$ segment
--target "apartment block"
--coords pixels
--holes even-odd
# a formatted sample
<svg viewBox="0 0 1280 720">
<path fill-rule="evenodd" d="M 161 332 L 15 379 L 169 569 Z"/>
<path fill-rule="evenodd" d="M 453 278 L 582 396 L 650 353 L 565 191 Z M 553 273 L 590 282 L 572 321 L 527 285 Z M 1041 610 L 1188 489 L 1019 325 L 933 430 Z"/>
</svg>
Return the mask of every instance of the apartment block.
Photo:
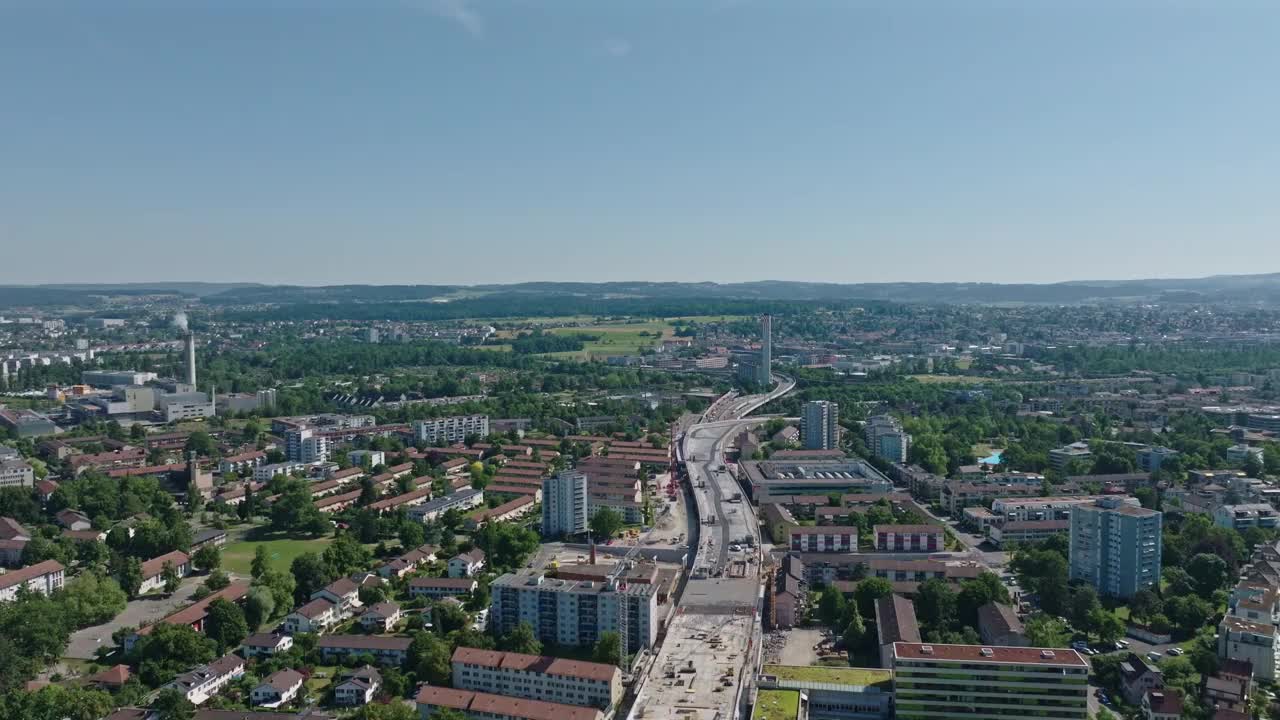
<svg viewBox="0 0 1280 720">
<path fill-rule="evenodd" d="M 1228 615 L 1223 618 L 1218 627 L 1218 657 L 1252 663 L 1253 677 L 1271 682 L 1277 678 L 1277 667 L 1280 667 L 1280 640 L 1277 636 L 1277 627 L 1270 623 L 1252 621 L 1239 617 Z"/>
<path fill-rule="evenodd" d="M 201 705 L 233 680 L 244 675 L 245 671 L 246 661 L 235 654 L 229 654 L 217 660 L 175 677 L 166 687 L 179 691 L 194 705 Z"/>
<path fill-rule="evenodd" d="M 583 472 L 566 471 L 542 480 L 542 532 L 545 537 L 557 537 L 563 535 L 574 535 L 586 532 L 588 521 L 588 478 Z"/>
<path fill-rule="evenodd" d="M 460 689 L 608 710 L 621 700 L 623 693 L 621 670 L 613 665 L 464 647 L 459 647 L 452 656 L 453 687 Z"/>
<path fill-rule="evenodd" d="M 840 428 L 838 423 L 839 407 L 837 403 L 826 401 L 811 401 L 804 403 L 801 413 L 801 444 L 805 449 L 816 450 L 838 449 Z"/>
<path fill-rule="evenodd" d="M 15 458 L 0 459 L 0 487 L 32 487 L 34 483 L 34 470 L 32 466 L 23 460 Z"/>
<path fill-rule="evenodd" d="M 1140 590 L 1158 585 L 1161 572 L 1162 548 L 1162 513 L 1126 503 L 1124 498 L 1106 498 L 1073 508 L 1070 529 L 1070 578 L 1090 583 L 1103 596 L 1129 598 Z"/>
<path fill-rule="evenodd" d="M 895 552 L 936 552 L 944 549 L 944 529 L 937 525 L 877 525 L 872 529 L 875 540 L 875 546 L 878 551 Z"/>
<path fill-rule="evenodd" d="M 412 641 L 408 638 L 359 635 L 332 635 L 319 638 L 316 646 L 326 663 L 342 660 L 350 656 L 369 655 L 375 658 L 380 665 L 401 665 L 407 656 L 409 647 Z"/>
<path fill-rule="evenodd" d="M 410 518 L 418 522 L 430 522 L 436 520 L 452 507 L 464 511 L 482 505 L 484 501 L 484 491 L 468 487 L 457 491 L 409 508 L 408 514 Z"/>
<path fill-rule="evenodd" d="M 1242 531 L 1253 527 L 1271 529 L 1280 527 L 1280 514 L 1272 505 L 1265 503 L 1248 503 L 1250 504 L 1224 505 L 1217 508 L 1213 514 L 1215 524 L 1221 527 Z"/>
<path fill-rule="evenodd" d="M 19 589 L 25 587 L 28 591 L 49 595 L 64 586 L 65 566 L 54 560 L 47 560 L 39 563 L 5 573 L 0 575 L 0 603 L 16 600 Z"/>
<path fill-rule="evenodd" d="M 909 643 L 899 642 L 893 645 L 894 694 L 897 720 L 931 720 L 935 718 L 1049 718 L 1063 720 L 1085 720 L 1087 713 L 1089 664 L 1074 650 Z"/>
<path fill-rule="evenodd" d="M 850 526 L 800 526 L 789 529 L 790 550 L 796 552 L 850 553 L 857 552 L 858 545 L 857 528 Z"/>
<path fill-rule="evenodd" d="M 863 429 L 865 442 L 872 455 L 893 463 L 906 464 L 911 442 L 911 435 L 905 432 L 899 420 L 891 415 L 880 415 L 867 418 Z"/>
<path fill-rule="evenodd" d="M 436 444 L 440 442 L 451 443 L 461 442 L 471 435 L 482 437 L 489 435 L 489 418 L 485 415 L 466 415 L 414 421 L 413 428 L 415 441 L 428 444 Z"/>
<path fill-rule="evenodd" d="M 602 720 L 603 716 L 600 711 L 593 708 L 530 700 L 519 699 L 501 695 L 427 685 L 420 690 L 416 699 L 421 720 L 429 720 L 438 709 L 451 709 L 462 713 L 472 720 Z"/>
<path fill-rule="evenodd" d="M 314 429 L 306 428 L 285 433 L 287 460 L 305 463 L 327 462 L 329 458 L 329 442 L 327 438 Z"/>
<path fill-rule="evenodd" d="M 505 635 L 523 622 L 529 623 L 542 641 L 577 647 L 593 645 L 605 631 L 618 632 L 623 640 L 624 652 L 630 654 L 653 645 L 657 635 L 658 621 L 656 587 L 651 584 L 627 583 L 624 578 L 611 581 L 574 581 L 552 578 L 538 572 L 504 574 L 491 583 L 490 625 Z"/>
</svg>

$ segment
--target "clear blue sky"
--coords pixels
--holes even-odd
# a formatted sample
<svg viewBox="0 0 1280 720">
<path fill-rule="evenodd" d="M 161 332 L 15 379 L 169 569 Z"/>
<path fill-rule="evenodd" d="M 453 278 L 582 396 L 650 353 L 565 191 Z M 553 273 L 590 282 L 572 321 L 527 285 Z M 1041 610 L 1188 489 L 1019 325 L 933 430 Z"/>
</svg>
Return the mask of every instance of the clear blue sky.
<svg viewBox="0 0 1280 720">
<path fill-rule="evenodd" d="M 0 282 L 203 280 L 303 283 L 464 283 L 536 280 L 1045 280 L 1179 276 L 1280 271 L 1280 3 L 993 0 L 842 2 L 739 0 L 635 0 L 89 1 L 0 0 Z"/>
</svg>

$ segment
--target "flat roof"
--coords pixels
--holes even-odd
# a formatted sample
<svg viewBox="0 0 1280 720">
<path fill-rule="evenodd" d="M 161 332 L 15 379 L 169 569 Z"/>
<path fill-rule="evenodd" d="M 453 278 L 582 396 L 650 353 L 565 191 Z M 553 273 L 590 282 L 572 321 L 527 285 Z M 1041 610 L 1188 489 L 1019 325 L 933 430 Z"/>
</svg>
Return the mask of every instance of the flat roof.
<svg viewBox="0 0 1280 720">
<path fill-rule="evenodd" d="M 912 643 L 896 642 L 893 647 L 895 659 L 946 662 L 1017 664 L 1029 664 L 1088 668 L 1088 664 L 1075 650 L 1056 648 L 1050 649 L 1040 648 L 971 645 Z"/>
<path fill-rule="evenodd" d="M 800 692 L 795 690 L 783 690 L 766 689 L 758 691 L 757 700 L 752 715 L 752 720 L 796 720 L 799 715 L 799 708 Z"/>
<path fill-rule="evenodd" d="M 869 687 L 886 685 L 893 679 L 892 670 L 876 668 L 777 665 L 763 665 L 762 674 L 775 676 L 781 679 L 802 682 L 816 682 Z"/>
</svg>

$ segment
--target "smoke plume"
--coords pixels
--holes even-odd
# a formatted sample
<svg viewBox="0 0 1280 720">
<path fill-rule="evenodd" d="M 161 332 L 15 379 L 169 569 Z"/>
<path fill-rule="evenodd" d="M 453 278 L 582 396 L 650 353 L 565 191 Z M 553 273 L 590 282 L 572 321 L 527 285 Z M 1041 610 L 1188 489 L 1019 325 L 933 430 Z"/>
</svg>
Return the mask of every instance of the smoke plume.
<svg viewBox="0 0 1280 720">
<path fill-rule="evenodd" d="M 183 332 L 187 332 L 189 329 L 188 322 L 188 318 L 185 312 L 179 312 L 174 315 L 172 322 L 174 326 Z"/>
</svg>

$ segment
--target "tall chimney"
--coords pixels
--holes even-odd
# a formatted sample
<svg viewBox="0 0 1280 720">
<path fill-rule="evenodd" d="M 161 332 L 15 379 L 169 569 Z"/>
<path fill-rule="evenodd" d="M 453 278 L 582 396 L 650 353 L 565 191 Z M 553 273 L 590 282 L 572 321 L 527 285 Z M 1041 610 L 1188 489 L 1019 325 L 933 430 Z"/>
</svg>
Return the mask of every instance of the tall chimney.
<svg viewBox="0 0 1280 720">
<path fill-rule="evenodd" d="M 195 347 L 194 334 L 189 330 L 185 337 L 186 373 L 186 383 L 195 388 L 197 379 L 196 374 Z"/>
<path fill-rule="evenodd" d="M 761 331 L 762 335 L 761 354 L 760 360 L 762 368 L 763 380 L 763 384 L 767 386 L 771 384 L 772 344 L 772 330 L 771 332 L 772 320 L 771 315 L 766 314 L 761 317 Z"/>
</svg>

